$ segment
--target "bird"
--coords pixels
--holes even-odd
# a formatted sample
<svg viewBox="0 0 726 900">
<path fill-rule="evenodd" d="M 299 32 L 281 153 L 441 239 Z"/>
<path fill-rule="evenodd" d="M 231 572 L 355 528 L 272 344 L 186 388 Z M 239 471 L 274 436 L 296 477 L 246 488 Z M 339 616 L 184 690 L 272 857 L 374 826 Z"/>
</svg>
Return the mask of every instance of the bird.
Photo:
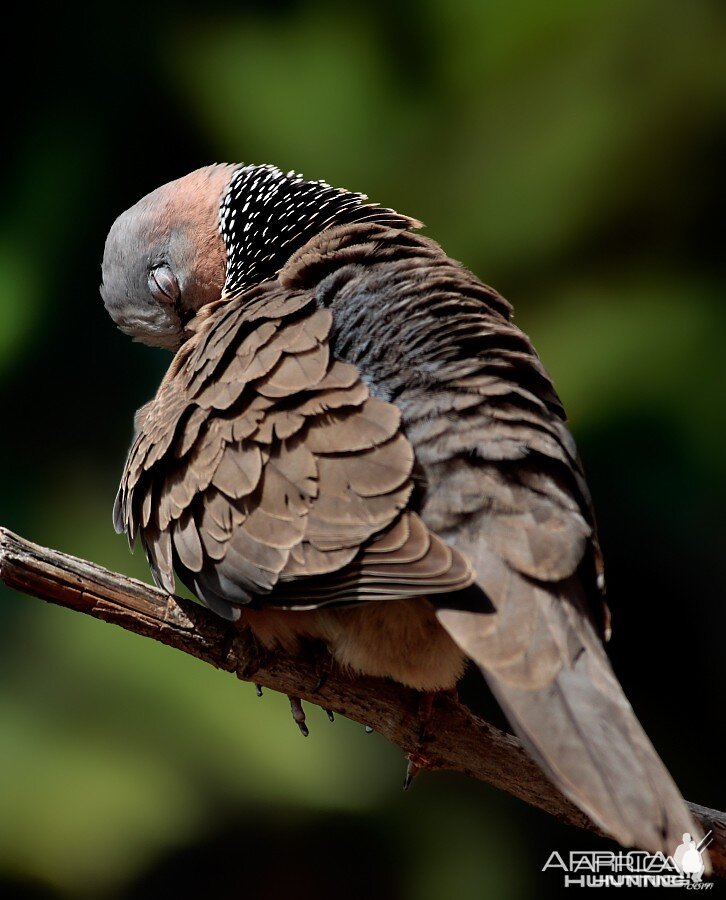
<svg viewBox="0 0 726 900">
<path fill-rule="evenodd" d="M 174 353 L 154 398 L 140 409 L 112 514 L 116 530 L 142 543 L 156 585 L 173 594 L 177 578 L 216 614 L 251 632 L 263 647 L 294 652 L 309 640 L 323 643 L 336 663 L 353 674 L 391 678 L 427 696 L 455 688 L 468 664 L 477 667 L 523 745 L 553 783 L 606 833 L 625 846 L 670 853 L 684 832 L 701 835 L 685 802 L 639 722 L 614 673 L 603 645 L 610 635 L 602 558 L 590 491 L 560 399 L 529 338 L 512 322 L 512 305 L 425 235 L 420 221 L 368 201 L 367 196 L 267 164 L 213 164 L 153 190 L 114 220 L 103 251 L 101 296 L 119 330 L 136 340 Z"/>
</svg>

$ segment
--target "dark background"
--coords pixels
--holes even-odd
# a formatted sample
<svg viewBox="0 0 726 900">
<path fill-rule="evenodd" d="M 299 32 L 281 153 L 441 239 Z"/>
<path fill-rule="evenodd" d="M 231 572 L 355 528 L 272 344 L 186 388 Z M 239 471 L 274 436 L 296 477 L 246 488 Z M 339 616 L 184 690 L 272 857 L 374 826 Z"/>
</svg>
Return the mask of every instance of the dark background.
<svg viewBox="0 0 726 900">
<path fill-rule="evenodd" d="M 28 10 L 6 28 L 3 52 L 4 154 L 0 242 L 0 522 L 37 541 L 148 579 L 145 565 L 111 529 L 111 507 L 136 408 L 151 396 L 170 357 L 132 343 L 112 326 L 98 295 L 103 240 L 114 216 L 155 186 L 211 161 L 271 162 L 354 189 L 425 221 L 430 235 L 515 303 L 518 324 L 531 335 L 568 408 L 598 509 L 614 624 L 613 663 L 640 718 L 688 799 L 726 808 L 721 730 L 724 687 L 726 442 L 722 204 L 718 197 L 726 147 L 726 25 L 723 5 L 705 0 L 610 0 L 606 2 L 400 2 L 351 8 L 326 2 L 224 5 L 105 5 L 84 12 Z M 558 877 L 539 872 L 550 852 L 607 845 L 464 777 L 423 775 L 408 796 L 400 790 L 404 764 L 398 751 L 361 728 L 311 709 L 312 736 L 302 740 L 281 697 L 255 698 L 254 689 L 164 647 L 38 601 L 0 590 L 0 895 L 12 897 L 148 897 L 161 895 L 239 897 L 521 898 L 558 894 Z"/>
</svg>

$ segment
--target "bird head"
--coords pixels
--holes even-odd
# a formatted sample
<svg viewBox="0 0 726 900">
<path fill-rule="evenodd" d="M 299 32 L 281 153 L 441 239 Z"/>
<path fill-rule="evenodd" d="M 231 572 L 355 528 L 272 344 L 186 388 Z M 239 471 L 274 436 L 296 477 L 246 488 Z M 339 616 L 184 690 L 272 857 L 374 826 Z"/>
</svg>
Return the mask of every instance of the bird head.
<svg viewBox="0 0 726 900">
<path fill-rule="evenodd" d="M 151 345 L 175 349 L 183 342 L 186 325 L 201 306 L 220 298 L 224 286 L 226 266 L 226 250 L 219 226 L 219 213 L 222 200 L 235 171 L 235 166 L 217 165 L 202 168 L 153 191 L 119 216 L 113 224 L 106 241 L 102 266 L 101 294 L 108 312 L 121 330 L 135 339 Z"/>
<path fill-rule="evenodd" d="M 420 224 L 391 210 L 365 203 L 366 195 L 332 187 L 324 181 L 309 181 L 294 172 L 284 173 L 273 165 L 237 165 L 219 164 L 199 169 L 150 193 L 116 219 L 107 238 L 103 259 L 101 294 L 109 314 L 121 330 L 142 342 L 176 351 L 188 335 L 187 326 L 200 308 L 228 294 L 241 292 L 274 276 L 296 251 L 327 227 L 358 222 L 375 222 L 404 229 Z"/>
</svg>

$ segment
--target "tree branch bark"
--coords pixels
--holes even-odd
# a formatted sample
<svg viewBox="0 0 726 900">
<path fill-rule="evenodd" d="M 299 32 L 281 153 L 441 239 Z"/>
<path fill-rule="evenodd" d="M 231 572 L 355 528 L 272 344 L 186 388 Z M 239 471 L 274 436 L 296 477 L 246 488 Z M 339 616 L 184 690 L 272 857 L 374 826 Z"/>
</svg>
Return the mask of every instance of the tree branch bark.
<svg viewBox="0 0 726 900">
<path fill-rule="evenodd" d="M 422 749 L 419 738 L 418 695 L 410 689 L 382 679 L 350 677 L 336 668 L 317 692 L 318 672 L 314 659 L 262 653 L 249 632 L 241 632 L 200 605 L 178 597 L 171 597 L 155 588 L 92 563 L 29 542 L 0 527 L 0 579 L 14 589 L 115 624 L 175 648 L 248 681 L 306 700 L 368 725 L 413 756 L 424 753 L 428 769 L 457 771 L 487 782 L 569 824 L 600 833 L 594 824 L 555 788 L 526 753 L 518 740 L 479 718 L 452 697 L 438 698 L 434 731 Z M 714 874 L 726 878 L 726 814 L 690 803 L 689 807 L 706 831 L 713 830 L 713 841 L 709 847 Z"/>
</svg>

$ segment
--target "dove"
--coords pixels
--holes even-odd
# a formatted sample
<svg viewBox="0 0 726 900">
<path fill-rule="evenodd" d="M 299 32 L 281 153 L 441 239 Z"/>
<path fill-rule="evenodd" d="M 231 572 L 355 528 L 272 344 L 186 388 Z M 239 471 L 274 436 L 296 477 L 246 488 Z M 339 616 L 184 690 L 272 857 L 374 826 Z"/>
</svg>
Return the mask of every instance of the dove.
<svg viewBox="0 0 726 900">
<path fill-rule="evenodd" d="M 603 830 L 624 845 L 670 853 L 684 832 L 701 836 L 688 808 L 633 712 L 603 649 L 609 632 L 602 559 L 590 493 L 560 399 L 529 338 L 513 324 L 511 304 L 421 233 L 422 224 L 355 193 L 269 165 L 219 164 L 202 168 L 155 190 L 122 214 L 111 227 L 104 250 L 101 295 L 113 322 L 131 338 L 173 352 L 172 360 L 153 400 L 141 408 L 114 508 L 115 529 L 142 543 L 156 584 L 172 594 L 178 577 L 210 610 L 250 631 L 264 647 L 295 652 L 307 641 L 323 642 L 335 662 L 353 674 L 387 677 L 427 695 L 454 689 L 468 664 L 478 667 L 516 734 L 553 783 Z M 291 698 L 296 719 L 305 725 L 299 700 Z"/>
</svg>

